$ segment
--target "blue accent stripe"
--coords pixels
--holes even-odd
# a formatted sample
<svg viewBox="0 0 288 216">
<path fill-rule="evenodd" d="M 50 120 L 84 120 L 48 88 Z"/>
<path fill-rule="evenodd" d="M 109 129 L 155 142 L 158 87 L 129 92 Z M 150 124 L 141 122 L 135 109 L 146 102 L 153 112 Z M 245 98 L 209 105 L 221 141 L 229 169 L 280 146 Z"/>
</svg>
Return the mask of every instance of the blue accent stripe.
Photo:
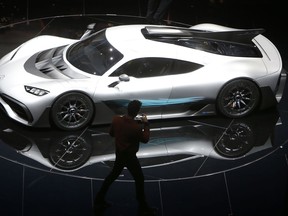
<svg viewBox="0 0 288 216">
<path fill-rule="evenodd" d="M 175 105 L 179 104 L 194 103 L 200 101 L 204 99 L 204 97 L 189 97 L 191 98 L 186 98 L 168 99 L 162 99 L 152 100 L 140 99 L 140 100 L 142 103 L 142 107 L 149 107 L 158 106 Z"/>
<path fill-rule="evenodd" d="M 190 98 L 186 98 L 168 99 L 158 99 L 152 100 L 142 99 L 138 99 L 142 102 L 142 106 L 143 108 L 154 107 L 166 106 L 173 105 L 181 104 L 194 103 L 198 102 L 205 99 L 203 98 L 205 97 L 188 97 Z M 114 106 L 114 108 L 127 107 L 129 103 L 132 100 L 128 100 L 124 99 L 123 100 L 119 99 L 120 100 L 116 100 L 104 101 L 104 103 L 108 106 L 113 109 Z"/>
</svg>

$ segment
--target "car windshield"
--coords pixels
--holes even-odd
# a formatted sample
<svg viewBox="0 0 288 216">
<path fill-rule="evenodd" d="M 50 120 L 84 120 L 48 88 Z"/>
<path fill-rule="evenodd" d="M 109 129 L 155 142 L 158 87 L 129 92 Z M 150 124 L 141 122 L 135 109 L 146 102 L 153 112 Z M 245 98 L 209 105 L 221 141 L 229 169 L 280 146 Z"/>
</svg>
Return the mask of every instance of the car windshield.
<svg viewBox="0 0 288 216">
<path fill-rule="evenodd" d="M 124 57 L 124 56 L 107 41 L 105 34 L 105 29 L 89 37 L 84 40 L 80 41 L 69 48 L 67 58 L 70 63 L 77 68 L 88 73 L 101 76 L 115 64 Z"/>
</svg>

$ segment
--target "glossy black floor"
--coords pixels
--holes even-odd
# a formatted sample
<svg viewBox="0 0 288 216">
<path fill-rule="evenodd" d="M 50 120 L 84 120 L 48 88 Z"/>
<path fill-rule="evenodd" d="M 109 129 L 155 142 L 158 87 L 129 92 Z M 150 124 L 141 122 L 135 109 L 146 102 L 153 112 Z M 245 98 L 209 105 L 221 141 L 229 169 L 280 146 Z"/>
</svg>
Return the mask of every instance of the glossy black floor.
<svg viewBox="0 0 288 216">
<path fill-rule="evenodd" d="M 248 118 L 235 120 L 218 117 L 179 119 L 151 122 L 151 139 L 149 143 L 141 146 L 139 156 L 146 179 L 145 184 L 147 196 L 150 205 L 158 208 L 157 215 L 162 216 L 265 216 L 281 216 L 288 215 L 288 143 L 288 88 L 284 93 L 282 100 L 276 108 L 255 114 Z M 2 111 L 0 114 L 0 216 L 93 216 L 93 199 L 104 178 L 110 172 L 113 162 L 114 154 L 113 141 L 107 133 L 109 125 L 89 127 L 82 131 L 70 133 L 47 129 L 34 129 L 24 127 L 8 119 Z M 145 22 L 140 18 L 87 16 L 81 18 L 72 16 L 51 18 L 21 23 L 1 31 L 0 38 L 1 56 L 26 40 L 40 34 L 51 34 L 76 38 L 83 32 L 87 24 L 97 21 L 99 28 L 107 25 L 107 20 L 113 24 Z M 113 216 L 137 216 L 137 203 L 135 199 L 134 183 L 126 169 L 109 190 L 107 199 L 114 204 L 102 215 Z M 67 26 L 73 19 L 73 25 Z"/>
</svg>

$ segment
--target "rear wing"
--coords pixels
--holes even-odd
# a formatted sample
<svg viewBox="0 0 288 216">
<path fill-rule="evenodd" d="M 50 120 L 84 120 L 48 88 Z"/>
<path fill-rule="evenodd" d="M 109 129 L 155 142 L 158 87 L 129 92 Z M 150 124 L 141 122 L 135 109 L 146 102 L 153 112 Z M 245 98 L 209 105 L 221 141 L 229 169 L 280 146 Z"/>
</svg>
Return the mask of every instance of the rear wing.
<svg viewBox="0 0 288 216">
<path fill-rule="evenodd" d="M 174 40 L 183 39 L 191 39 L 195 38 L 205 40 L 211 40 L 235 43 L 246 45 L 251 45 L 252 39 L 258 35 L 266 31 L 260 28 L 258 29 L 237 30 L 227 31 L 208 31 L 192 29 L 187 28 L 169 27 L 152 26 L 148 26 L 144 28 L 143 27 L 142 32 L 143 36 L 147 39 L 155 40 L 168 39 L 176 39 Z"/>
</svg>

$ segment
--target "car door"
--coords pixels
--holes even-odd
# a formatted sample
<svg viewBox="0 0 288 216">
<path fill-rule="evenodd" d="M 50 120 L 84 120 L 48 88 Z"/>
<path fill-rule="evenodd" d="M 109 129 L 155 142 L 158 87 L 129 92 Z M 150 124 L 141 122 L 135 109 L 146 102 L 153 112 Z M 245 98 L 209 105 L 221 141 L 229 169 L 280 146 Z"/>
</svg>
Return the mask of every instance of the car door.
<svg viewBox="0 0 288 216">
<path fill-rule="evenodd" d="M 197 77 L 199 75 L 198 71 L 200 71 L 203 65 L 197 63 L 175 59 L 167 74 L 171 74 L 169 76 L 173 77 L 173 85 L 169 99 L 165 108 L 162 112 L 163 118 L 179 117 L 192 115 L 194 111 L 198 110 L 199 104 L 204 100 L 201 90 L 203 85 Z M 204 77 L 204 81 L 208 79 L 208 77 Z"/>
<path fill-rule="evenodd" d="M 172 80 L 170 76 L 165 76 L 172 64 L 173 60 L 166 58 L 152 58 L 140 58 L 129 61 L 125 63 L 109 75 L 101 78 L 95 93 L 95 98 L 99 99 L 103 102 L 116 113 L 123 113 L 129 102 L 134 99 L 139 99 L 142 103 L 141 112 L 146 113 L 150 119 L 157 119 L 161 118 L 162 107 L 166 105 L 172 89 Z"/>
</svg>

